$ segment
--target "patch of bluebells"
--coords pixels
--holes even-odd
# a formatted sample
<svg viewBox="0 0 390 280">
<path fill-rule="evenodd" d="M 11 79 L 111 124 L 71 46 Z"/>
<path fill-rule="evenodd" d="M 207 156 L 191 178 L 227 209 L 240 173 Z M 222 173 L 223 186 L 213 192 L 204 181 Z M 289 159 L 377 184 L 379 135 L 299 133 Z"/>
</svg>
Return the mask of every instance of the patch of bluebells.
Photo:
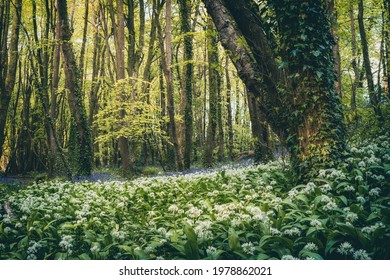
<svg viewBox="0 0 390 280">
<path fill-rule="evenodd" d="M 114 180 L 117 181 L 124 181 L 124 180 L 113 175 L 109 173 L 92 173 L 91 175 L 87 176 L 79 176 L 74 178 L 73 181 L 76 182 L 82 182 L 86 181 L 91 182 L 105 182 Z"/>
<path fill-rule="evenodd" d="M 14 178 L 10 178 L 5 176 L 0 176 L 0 184 L 8 185 L 9 184 L 19 184 L 22 182 L 19 180 Z"/>
</svg>

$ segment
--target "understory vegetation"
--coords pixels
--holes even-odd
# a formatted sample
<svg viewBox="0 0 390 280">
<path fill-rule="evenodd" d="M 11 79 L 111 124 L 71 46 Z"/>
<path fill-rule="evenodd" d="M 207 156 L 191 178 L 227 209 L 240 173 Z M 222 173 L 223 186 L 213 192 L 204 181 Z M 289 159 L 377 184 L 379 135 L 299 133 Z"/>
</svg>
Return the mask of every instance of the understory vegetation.
<svg viewBox="0 0 390 280">
<path fill-rule="evenodd" d="M 384 135 L 372 141 L 365 141 L 351 148 L 342 165 L 336 169 L 323 169 L 306 184 L 296 184 L 287 166 L 282 161 L 232 168 L 228 166 L 214 171 L 140 178 L 130 181 L 113 180 L 92 182 L 88 181 L 74 182 L 56 180 L 33 184 L 18 191 L 12 191 L 1 185 L 1 204 L 5 206 L 0 211 L 0 259 L 285 259 L 390 259 L 390 150 L 389 135 Z"/>
</svg>

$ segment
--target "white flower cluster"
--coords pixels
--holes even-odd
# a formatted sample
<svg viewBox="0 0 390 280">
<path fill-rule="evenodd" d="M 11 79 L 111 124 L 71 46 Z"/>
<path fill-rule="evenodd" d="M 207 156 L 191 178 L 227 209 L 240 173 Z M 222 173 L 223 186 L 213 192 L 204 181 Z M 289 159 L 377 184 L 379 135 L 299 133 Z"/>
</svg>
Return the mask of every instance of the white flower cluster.
<svg viewBox="0 0 390 280">
<path fill-rule="evenodd" d="M 296 227 L 292 227 L 294 228 L 284 230 L 284 235 L 291 236 L 299 236 L 301 235 L 301 231 Z"/>
<path fill-rule="evenodd" d="M 206 253 L 208 256 L 212 256 L 216 254 L 217 252 L 217 248 L 216 248 L 212 246 L 208 246 L 207 250 L 206 248 Z"/>
<path fill-rule="evenodd" d="M 72 245 L 73 240 L 73 237 L 69 235 L 64 235 L 63 234 L 62 239 L 59 244 L 59 245 L 63 250 L 67 251 L 68 254 L 72 254 L 73 250 L 72 252 L 73 244 Z"/>
<path fill-rule="evenodd" d="M 361 231 L 364 233 L 368 234 L 368 235 L 374 232 L 379 228 L 382 228 L 386 226 L 381 222 L 377 222 L 377 223 L 371 226 L 367 226 L 362 228 Z"/>
<path fill-rule="evenodd" d="M 202 211 L 198 208 L 194 206 L 191 206 L 189 210 L 186 213 L 189 217 L 194 218 L 194 219 L 199 217 L 202 213 Z"/>
<path fill-rule="evenodd" d="M 213 223 L 209 220 L 206 220 L 198 222 L 194 228 L 194 230 L 198 237 L 204 239 L 211 239 L 213 236 L 213 234 L 211 230 L 209 229 L 211 228 Z"/>
<path fill-rule="evenodd" d="M 318 250 L 318 246 L 315 244 L 311 242 L 309 243 L 307 243 L 304 247 L 303 249 L 305 250 L 314 252 Z"/>
<path fill-rule="evenodd" d="M 253 243 L 251 242 L 246 242 L 248 243 L 244 243 L 241 245 L 243 252 L 249 255 L 253 255 L 255 251 L 255 247 Z"/>
<path fill-rule="evenodd" d="M 111 236 L 115 239 L 119 241 L 124 241 L 126 237 L 126 233 L 124 231 L 118 230 L 114 230 L 111 232 Z"/>
</svg>

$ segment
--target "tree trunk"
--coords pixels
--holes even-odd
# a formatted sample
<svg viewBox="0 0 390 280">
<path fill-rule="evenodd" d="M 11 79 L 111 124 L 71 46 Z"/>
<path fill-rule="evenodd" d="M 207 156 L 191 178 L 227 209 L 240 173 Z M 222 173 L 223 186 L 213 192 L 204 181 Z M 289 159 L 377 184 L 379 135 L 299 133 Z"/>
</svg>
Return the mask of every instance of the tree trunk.
<svg viewBox="0 0 390 280">
<path fill-rule="evenodd" d="M 358 17 L 359 31 L 360 35 L 364 66 L 365 70 L 369 96 L 371 105 L 373 108 L 376 115 L 379 119 L 383 118 L 378 97 L 375 89 L 370 59 L 367 38 L 366 33 L 364 25 L 364 11 L 363 0 L 359 0 L 358 5 Z"/>
<path fill-rule="evenodd" d="M 234 138 L 233 129 L 232 119 L 231 90 L 232 90 L 229 72 L 229 59 L 227 55 L 226 57 L 225 70 L 226 87 L 227 93 L 226 91 L 226 96 L 227 116 L 228 138 L 228 154 L 230 161 L 234 160 L 233 147 L 234 149 L 233 142 L 233 136 Z"/>
<path fill-rule="evenodd" d="M 9 50 L 7 50 L 8 33 L 8 29 L 9 5 L 8 1 L 6 5 L 3 1 L 1 9 L 0 11 L 2 18 L 0 24 L 1 24 L 0 35 L 0 48 L 1 46 L 0 55 L 0 159 L 2 156 L 3 146 L 5 138 L 5 126 L 8 113 L 8 109 L 15 83 L 16 73 L 18 62 L 19 53 L 18 50 L 19 34 L 21 17 L 22 7 L 22 0 L 16 0 L 13 16 L 10 42 L 9 46 Z M 8 61 L 8 56 L 9 58 L 9 64 Z"/>
<path fill-rule="evenodd" d="M 159 34 L 161 57 L 162 55 L 162 62 L 163 70 L 166 82 L 167 98 L 167 108 L 169 119 L 169 132 L 170 139 L 174 147 L 175 154 L 175 158 L 177 170 L 181 171 L 184 169 L 182 159 L 182 154 L 180 145 L 179 145 L 176 128 L 175 114 L 174 95 L 174 89 L 172 73 L 172 54 L 171 31 L 171 0 L 166 0 L 166 18 L 165 49 L 162 35 L 161 26 L 158 26 Z"/>
<path fill-rule="evenodd" d="M 359 83 L 359 78 L 360 76 L 359 71 L 359 67 L 357 61 L 357 47 L 356 30 L 355 25 L 354 8 L 353 3 L 350 3 L 349 11 L 350 21 L 351 40 L 352 52 L 352 60 L 351 64 L 353 69 L 354 77 L 352 84 L 352 89 L 350 102 L 350 106 L 354 116 L 356 115 L 356 100 L 357 90 Z"/>
<path fill-rule="evenodd" d="M 90 127 L 89 127 L 83 100 L 78 67 L 71 42 L 70 43 L 71 33 L 68 19 L 67 0 L 57 0 L 59 23 L 60 21 L 60 36 L 62 44 L 61 45 L 64 63 L 65 77 L 65 83 L 68 90 L 68 101 L 72 119 L 74 123 L 76 131 L 75 139 L 77 143 L 76 156 L 77 154 L 76 174 L 81 175 L 87 175 L 91 174 L 92 168 L 92 148 Z"/>
<path fill-rule="evenodd" d="M 209 94 L 209 106 L 207 134 L 205 151 L 204 164 L 206 167 L 210 167 L 214 164 L 213 151 L 216 146 L 216 133 L 218 122 L 217 109 L 218 111 L 218 89 L 219 91 L 218 82 L 219 77 L 218 66 L 218 49 L 217 34 L 213 23 L 211 19 L 212 18 L 208 18 L 207 25 L 207 42 L 208 56 L 209 86 L 208 90 Z"/>
<path fill-rule="evenodd" d="M 193 37 L 191 33 L 191 1 L 187 0 L 179 0 L 181 28 L 181 31 L 184 36 L 184 63 L 185 63 L 183 76 L 185 85 L 184 88 L 185 101 L 184 116 L 184 127 L 185 131 L 184 140 L 184 168 L 189 170 L 191 163 L 192 142 L 193 128 L 193 114 L 192 110 L 193 86 L 193 66 L 192 62 L 193 58 L 193 42 L 192 44 Z"/>
<path fill-rule="evenodd" d="M 338 15 L 337 11 L 335 7 L 335 1 L 333 0 L 326 0 L 327 2 L 327 6 L 329 15 L 331 20 L 332 31 L 334 42 L 332 49 L 333 51 L 333 56 L 335 61 L 334 66 L 336 75 L 335 88 L 337 94 L 341 97 L 342 97 L 342 90 L 341 69 L 341 65 L 340 48 L 338 32 Z"/>
<path fill-rule="evenodd" d="M 117 20 L 116 24 L 113 17 L 113 24 L 115 32 L 116 64 L 116 81 L 118 82 L 125 79 L 125 73 L 124 50 L 124 42 L 125 38 L 124 31 L 124 23 L 125 21 L 123 7 L 123 0 L 117 0 Z M 119 136 L 119 147 L 122 165 L 122 170 L 124 175 L 128 173 L 130 169 L 131 164 L 129 150 L 129 143 L 128 139 L 124 136 Z M 120 102 L 129 102 L 123 88 L 119 97 Z M 121 110 L 119 114 L 120 114 L 120 118 L 124 118 L 126 113 L 124 110 Z"/>
<path fill-rule="evenodd" d="M 85 10 L 83 26 L 83 32 L 82 43 L 80 53 L 79 61 L 80 77 L 80 82 L 81 86 L 83 86 L 84 68 L 84 60 L 86 47 L 87 35 L 88 27 L 89 7 L 89 1 L 87 0 L 85 0 Z"/>
<path fill-rule="evenodd" d="M 385 16 L 384 23 L 384 27 L 385 47 L 385 61 L 386 67 L 384 67 L 385 77 L 386 77 L 385 88 L 385 95 L 386 93 L 388 99 L 390 99 L 390 0 L 383 0 L 384 12 L 384 18 Z"/>
<path fill-rule="evenodd" d="M 248 91 L 253 93 L 259 100 L 259 111 L 282 141 L 288 138 L 293 169 L 300 175 L 304 177 L 319 168 L 332 166 L 338 162 L 345 147 L 343 119 L 341 112 L 340 101 L 334 89 L 334 68 L 332 50 L 333 39 L 329 22 L 325 15 L 323 1 L 317 0 L 308 2 L 303 0 L 297 1 L 288 0 L 284 1 L 278 0 L 272 1 L 278 22 L 278 26 L 281 37 L 281 53 L 283 61 L 282 67 L 289 79 L 284 79 L 284 75 L 279 72 L 272 50 L 267 41 L 261 26 L 261 20 L 256 9 L 256 5 L 253 1 L 211 0 L 203 0 L 209 13 L 212 17 L 219 32 L 222 45 L 228 50 L 240 77 L 245 84 Z M 281 95 L 279 88 L 285 89 Z M 244 43 L 241 34 L 247 39 Z"/>
</svg>

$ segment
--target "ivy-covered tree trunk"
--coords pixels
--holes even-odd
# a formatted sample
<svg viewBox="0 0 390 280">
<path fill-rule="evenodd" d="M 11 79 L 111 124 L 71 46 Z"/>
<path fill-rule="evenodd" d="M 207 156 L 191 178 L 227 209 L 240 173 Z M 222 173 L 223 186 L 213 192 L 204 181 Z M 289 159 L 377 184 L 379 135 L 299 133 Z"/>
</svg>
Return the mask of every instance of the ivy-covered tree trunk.
<svg viewBox="0 0 390 280">
<path fill-rule="evenodd" d="M 81 175 L 89 175 L 92 170 L 92 150 L 91 133 L 84 105 L 82 90 L 80 80 L 78 67 L 71 42 L 70 43 L 71 33 L 69 23 L 67 7 L 67 0 L 57 0 L 58 14 L 60 26 L 60 36 L 62 44 L 61 46 L 64 62 L 65 78 L 65 82 L 68 92 L 68 101 L 71 114 L 71 126 L 74 124 L 76 148 L 74 162 L 73 164 L 76 170 L 76 174 Z"/>
<path fill-rule="evenodd" d="M 340 100 L 334 89 L 335 78 L 333 53 L 332 55 L 333 38 L 329 21 L 325 14 L 325 2 L 320 0 L 311 1 L 275 0 L 271 2 L 276 14 L 281 45 L 281 56 L 284 62 L 278 66 L 275 59 L 276 55 L 270 45 L 262 27 L 262 21 L 258 14 L 258 6 L 254 1 L 234 0 L 203 0 L 209 13 L 212 17 L 219 32 L 222 45 L 228 50 L 240 77 L 248 88 L 255 96 L 260 98 L 259 109 L 262 115 L 282 141 L 287 139 L 291 154 L 292 166 L 297 173 L 304 176 L 320 167 L 329 167 L 336 163 L 345 149 L 343 118 L 341 113 Z"/>
<path fill-rule="evenodd" d="M 291 103 L 289 111 L 292 117 L 288 130 L 289 136 L 289 145 L 293 166 L 300 174 L 305 175 L 318 168 L 332 166 L 337 162 L 345 148 L 343 119 L 339 97 L 336 93 L 334 86 L 335 82 L 334 61 L 332 50 L 333 38 L 329 21 L 325 14 L 324 2 L 320 0 L 308 1 L 302 0 L 298 1 L 292 0 L 284 1 L 273 1 L 278 22 L 281 39 L 282 58 L 286 65 L 288 73 L 287 91 L 291 93 L 290 99 Z"/>
</svg>

